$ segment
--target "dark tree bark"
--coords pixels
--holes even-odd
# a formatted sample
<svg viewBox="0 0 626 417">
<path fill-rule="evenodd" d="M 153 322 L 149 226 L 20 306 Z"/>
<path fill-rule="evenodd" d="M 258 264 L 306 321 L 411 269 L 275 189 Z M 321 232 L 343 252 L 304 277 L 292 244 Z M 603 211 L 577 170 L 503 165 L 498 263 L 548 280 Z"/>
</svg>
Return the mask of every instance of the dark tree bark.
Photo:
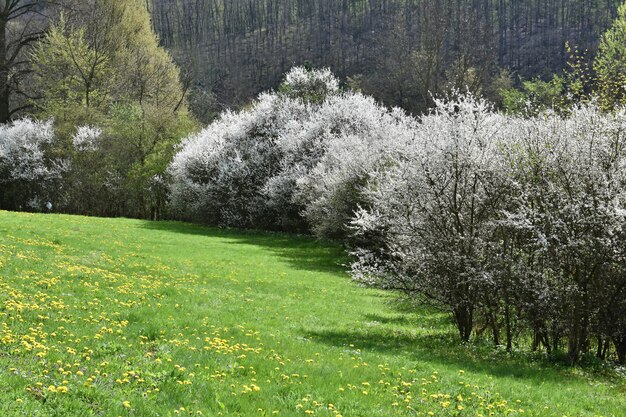
<svg viewBox="0 0 626 417">
<path fill-rule="evenodd" d="M 29 0 L 0 0 L 0 123 L 6 123 L 18 111 L 26 108 L 30 105 L 27 101 L 23 103 L 11 103 L 16 96 L 29 97 L 29 92 L 24 90 L 20 86 L 20 81 L 30 73 L 28 56 L 24 52 L 43 35 L 49 21 L 48 15 L 52 12 L 53 7 L 61 5 L 61 1 Z"/>
<path fill-rule="evenodd" d="M 6 27 L 7 23 L 3 13 L 0 17 L 0 123 L 6 123 L 10 117 L 10 99 L 9 76 L 9 64 L 7 61 L 7 50 Z"/>
<path fill-rule="evenodd" d="M 456 322 L 460 337 L 463 342 L 468 342 L 471 336 L 473 328 L 473 308 L 468 305 L 462 305 L 464 306 L 459 306 L 454 309 L 453 313 L 455 321 Z"/>
</svg>

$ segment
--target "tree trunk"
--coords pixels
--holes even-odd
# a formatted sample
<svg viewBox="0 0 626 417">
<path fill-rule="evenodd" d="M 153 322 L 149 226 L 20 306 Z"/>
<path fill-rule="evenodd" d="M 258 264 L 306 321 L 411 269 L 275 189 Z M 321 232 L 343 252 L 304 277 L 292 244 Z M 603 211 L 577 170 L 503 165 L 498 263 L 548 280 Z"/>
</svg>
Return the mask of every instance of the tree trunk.
<svg viewBox="0 0 626 417">
<path fill-rule="evenodd" d="M 603 351 L 604 343 L 602 335 L 598 335 L 596 336 L 597 340 L 597 346 L 596 357 L 602 359 L 604 359 L 603 355 Z"/>
<path fill-rule="evenodd" d="M 506 349 L 508 353 L 512 352 L 512 338 L 513 340 L 512 329 L 511 317 L 510 306 L 508 298 L 505 301 L 505 318 L 506 340 Z"/>
<path fill-rule="evenodd" d="M 7 23 L 4 16 L 0 16 L 0 123 L 5 123 L 9 121 L 10 117 L 10 99 L 9 76 L 9 71 L 7 59 L 7 46 L 6 27 Z"/>
<path fill-rule="evenodd" d="M 500 329 L 497 321 L 497 317 L 495 313 L 491 312 L 490 315 L 490 323 L 492 330 L 493 336 L 493 340 L 494 344 L 496 347 L 500 345 Z"/>
<path fill-rule="evenodd" d="M 560 334 L 555 324 L 554 325 L 553 323 L 551 332 L 552 340 L 552 347 L 553 345 L 555 351 L 558 351 L 560 347 Z"/>
<path fill-rule="evenodd" d="M 625 365 L 626 363 L 626 333 L 620 336 L 621 337 L 614 338 L 614 346 L 615 344 L 616 352 L 618 357 L 618 361 L 620 365 Z"/>
<path fill-rule="evenodd" d="M 586 351 L 588 338 L 587 320 L 574 319 L 570 329 L 568 340 L 568 361 L 570 365 L 574 365 L 580 360 L 580 356 Z"/>
<path fill-rule="evenodd" d="M 470 338 L 472 332 L 473 326 L 473 311 L 471 307 L 463 306 L 457 306 L 453 312 L 454 316 L 459 332 L 462 342 L 468 342 Z"/>
</svg>

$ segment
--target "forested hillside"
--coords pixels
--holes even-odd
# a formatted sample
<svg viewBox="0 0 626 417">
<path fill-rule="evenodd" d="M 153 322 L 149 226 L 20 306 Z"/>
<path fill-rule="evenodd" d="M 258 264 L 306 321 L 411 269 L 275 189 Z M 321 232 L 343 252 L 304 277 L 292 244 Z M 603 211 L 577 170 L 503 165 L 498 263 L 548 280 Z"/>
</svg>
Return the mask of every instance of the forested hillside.
<svg viewBox="0 0 626 417">
<path fill-rule="evenodd" d="M 542 417 L 585 416 L 624 417 L 626 381 L 626 0 L 0 0 L 0 387 L 0 416 L 169 416 L 394 417 L 438 416 Z"/>
<path fill-rule="evenodd" d="M 567 59 L 565 42 L 593 50 L 602 34 L 614 19 L 620 0 L 560 0 L 548 1 L 526 0 L 179 0 L 151 0 L 154 25 L 164 44 L 169 47 L 189 71 L 189 80 L 193 82 L 191 101 L 199 108 L 214 104 L 217 108 L 245 103 L 258 92 L 276 86 L 282 74 L 295 64 L 302 64 L 308 61 L 316 67 L 327 66 L 343 78 L 350 76 L 351 85 L 384 101 L 417 112 L 433 105 L 429 92 L 440 93 L 452 87 L 466 86 L 495 97 L 498 89 L 518 80 L 550 75 L 563 69 Z"/>
</svg>

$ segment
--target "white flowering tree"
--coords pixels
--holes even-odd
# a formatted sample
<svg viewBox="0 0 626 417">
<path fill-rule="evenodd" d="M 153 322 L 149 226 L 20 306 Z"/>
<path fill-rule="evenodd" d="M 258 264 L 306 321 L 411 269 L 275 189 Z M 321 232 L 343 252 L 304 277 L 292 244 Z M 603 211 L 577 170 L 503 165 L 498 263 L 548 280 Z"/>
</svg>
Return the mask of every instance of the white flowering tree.
<svg viewBox="0 0 626 417">
<path fill-rule="evenodd" d="M 384 163 L 386 153 L 411 136 L 410 126 L 414 121 L 399 110 L 389 111 L 368 98 L 358 94 L 340 93 L 337 81 L 328 70 L 311 71 L 295 67 L 287 76 L 278 93 L 264 93 L 250 108 L 237 113 L 228 112 L 199 134 L 185 140 L 169 169 L 172 179 L 171 207 L 184 216 L 222 225 L 300 231 L 310 228 L 322 236 L 344 236 L 346 230 L 345 225 L 353 215 L 361 200 L 360 189 L 367 181 L 368 174 L 379 163 Z"/>
<path fill-rule="evenodd" d="M 356 234 L 377 237 L 373 244 L 371 238 L 355 252 L 359 259 L 353 264 L 353 275 L 360 282 L 405 293 L 414 299 L 432 302 L 447 309 L 453 314 L 462 340 L 468 340 L 473 329 L 486 326 L 492 328 L 496 344 L 500 343 L 500 329 L 505 328 L 507 349 L 512 349 L 514 335 L 528 334 L 534 349 L 544 345 L 547 352 L 566 349 L 570 363 L 575 363 L 594 346 L 599 357 L 606 358 L 612 341 L 618 361 L 625 361 L 626 283 L 625 243 L 626 203 L 626 114 L 622 111 L 607 115 L 592 106 L 575 109 L 565 118 L 548 112 L 529 119 L 494 114 L 484 102 L 466 97 L 452 102 L 440 102 L 434 113 L 423 118 L 417 129 L 417 139 L 405 154 L 371 176 L 368 188 L 369 207 L 359 211 L 352 224 Z"/>
<path fill-rule="evenodd" d="M 345 239 L 349 234 L 348 224 L 360 206 L 368 204 L 363 192 L 372 174 L 403 153 L 405 148 L 414 138 L 414 128 L 417 122 L 399 109 L 389 110 L 378 104 L 372 98 L 358 94 L 349 93 L 333 97 L 313 116 L 310 124 L 305 131 L 312 141 L 319 144 L 322 152 L 318 152 L 318 158 L 307 173 L 298 180 L 298 187 L 295 192 L 295 198 L 302 205 L 304 214 L 312 230 L 319 236 Z"/>
<path fill-rule="evenodd" d="M 268 180 L 279 170 L 281 155 L 276 143 L 277 139 L 291 120 L 307 117 L 308 103 L 273 94 L 264 94 L 248 109 L 237 113 L 227 112 L 201 132 L 188 138 L 184 141 L 169 168 L 172 179 L 171 194 L 171 205 L 174 211 L 185 217 L 222 225 L 255 228 L 271 228 L 273 213 L 269 212 L 263 189 Z"/>
<path fill-rule="evenodd" d="M 339 81 L 329 69 L 311 70 L 304 67 L 295 67 L 285 75 L 285 79 L 279 89 L 281 94 L 285 96 L 297 100 L 301 100 L 310 103 L 322 103 L 329 97 L 338 94 L 339 90 Z"/>
<path fill-rule="evenodd" d="M 626 281 L 623 277 L 625 237 L 623 229 L 626 219 L 626 138 L 624 134 L 626 115 L 622 112 L 602 115 L 594 106 L 575 109 L 566 119 L 552 114 L 545 114 L 530 120 L 515 119 L 509 121 L 517 136 L 507 144 L 509 175 L 516 185 L 516 209 L 501 223 L 510 246 L 499 255 L 509 257 L 516 273 L 510 275 L 518 293 L 519 305 L 535 334 L 535 345 L 542 343 L 549 350 L 558 348 L 560 338 L 566 339 L 570 363 L 578 362 L 582 353 L 589 351 L 591 336 L 597 337 L 598 356 L 605 356 L 605 341 L 614 340 L 617 346 L 623 335 L 624 304 Z"/>
<path fill-rule="evenodd" d="M 111 150 L 105 134 L 101 128 L 97 126 L 84 125 L 75 128 L 70 140 L 65 149 L 66 154 L 71 158 L 71 170 L 64 175 L 64 198 L 62 209 L 68 213 L 98 215 L 104 216 L 111 213 L 110 207 L 120 203 L 120 194 L 115 192 L 119 189 L 120 178 L 112 168 L 118 155 Z"/>
<path fill-rule="evenodd" d="M 404 154 L 394 160 L 389 167 L 379 171 L 370 182 L 368 196 L 371 208 L 361 210 L 352 223 L 357 234 L 377 234 L 383 237 L 384 244 L 374 250 L 363 248 L 357 252 L 359 259 L 353 267 L 354 276 L 363 283 L 403 292 L 410 296 L 448 309 L 453 315 L 462 340 L 468 341 L 473 330 L 476 311 L 484 295 L 494 285 L 489 266 L 489 245 L 493 232 L 492 223 L 505 197 L 502 188 L 506 182 L 501 175 L 497 150 L 497 135 L 503 122 L 502 116 L 494 114 L 485 102 L 468 97 L 456 102 L 438 102 L 438 107 L 432 114 L 423 118 L 417 132 L 417 138 Z"/>
<path fill-rule="evenodd" d="M 68 164 L 65 160 L 51 156 L 53 152 L 46 152 L 52 147 L 54 140 L 54 131 L 52 121 L 36 121 L 28 119 L 22 119 L 0 126 L 0 204 L 4 209 L 35 210 L 43 210 L 48 201 L 56 202 L 59 181 L 68 168 Z"/>
</svg>

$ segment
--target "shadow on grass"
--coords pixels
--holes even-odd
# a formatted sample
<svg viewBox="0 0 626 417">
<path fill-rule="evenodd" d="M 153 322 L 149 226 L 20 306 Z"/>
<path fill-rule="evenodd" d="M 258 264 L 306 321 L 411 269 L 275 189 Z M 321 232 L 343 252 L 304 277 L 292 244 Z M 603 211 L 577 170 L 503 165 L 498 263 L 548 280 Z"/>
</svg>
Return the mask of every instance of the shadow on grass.
<svg viewBox="0 0 626 417">
<path fill-rule="evenodd" d="M 391 302 L 394 297 L 389 293 L 376 292 L 368 295 L 372 297 L 381 297 L 392 306 L 388 313 L 372 313 L 364 315 L 362 323 L 367 327 L 359 327 L 343 330 L 303 330 L 302 336 L 322 344 L 348 349 L 350 345 L 362 350 L 392 355 L 402 355 L 411 359 L 444 367 L 450 367 L 498 377 L 544 381 L 558 383 L 563 381 L 565 371 L 553 366 L 545 366 L 541 361 L 534 361 L 527 355 L 508 355 L 500 351 L 495 351 L 491 345 L 485 344 L 461 345 L 449 318 L 446 314 L 423 311 L 417 314 L 414 307 L 405 303 Z M 306 236 L 277 233 L 206 227 L 180 222 L 142 222 L 140 228 L 169 233 L 176 233 L 225 239 L 227 244 L 257 246 L 276 256 L 297 270 L 343 274 L 348 259 L 339 245 L 322 241 Z M 380 324 L 371 327 L 372 321 Z"/>
<path fill-rule="evenodd" d="M 504 353 L 499 353 L 491 348 L 469 345 L 463 345 L 458 342 L 458 337 L 451 332 L 437 332 L 418 334 L 405 330 L 382 327 L 362 329 L 352 329 L 343 331 L 325 330 L 304 332 L 303 336 L 314 341 L 332 346 L 349 348 L 351 345 L 363 351 L 367 351 L 393 355 L 401 355 L 417 361 L 431 363 L 442 366 L 450 367 L 501 378 L 526 379 L 539 381 L 562 382 L 564 376 L 555 368 L 541 366 L 522 357 L 509 356 Z"/>
<path fill-rule="evenodd" d="M 411 328 L 434 329 L 444 329 L 452 327 L 450 315 L 445 313 L 432 313 L 422 316 L 418 316 L 414 314 L 366 314 L 364 318 L 366 322 L 377 323 L 384 325 L 403 328 Z"/>
<path fill-rule="evenodd" d="M 366 314 L 365 316 L 366 320 L 383 324 L 404 325 L 408 325 L 412 323 L 409 317 L 405 315 L 387 316 L 376 314 Z"/>
<path fill-rule="evenodd" d="M 331 273 L 344 273 L 346 269 L 345 264 L 349 261 L 340 245 L 326 241 L 321 241 L 309 236 L 279 233 L 208 227 L 181 222 L 162 221 L 154 222 L 147 221 L 141 223 L 141 228 L 165 232 L 227 239 L 226 243 L 236 245 L 248 245 L 260 247 L 286 262 L 293 268 L 298 270 Z"/>
</svg>

